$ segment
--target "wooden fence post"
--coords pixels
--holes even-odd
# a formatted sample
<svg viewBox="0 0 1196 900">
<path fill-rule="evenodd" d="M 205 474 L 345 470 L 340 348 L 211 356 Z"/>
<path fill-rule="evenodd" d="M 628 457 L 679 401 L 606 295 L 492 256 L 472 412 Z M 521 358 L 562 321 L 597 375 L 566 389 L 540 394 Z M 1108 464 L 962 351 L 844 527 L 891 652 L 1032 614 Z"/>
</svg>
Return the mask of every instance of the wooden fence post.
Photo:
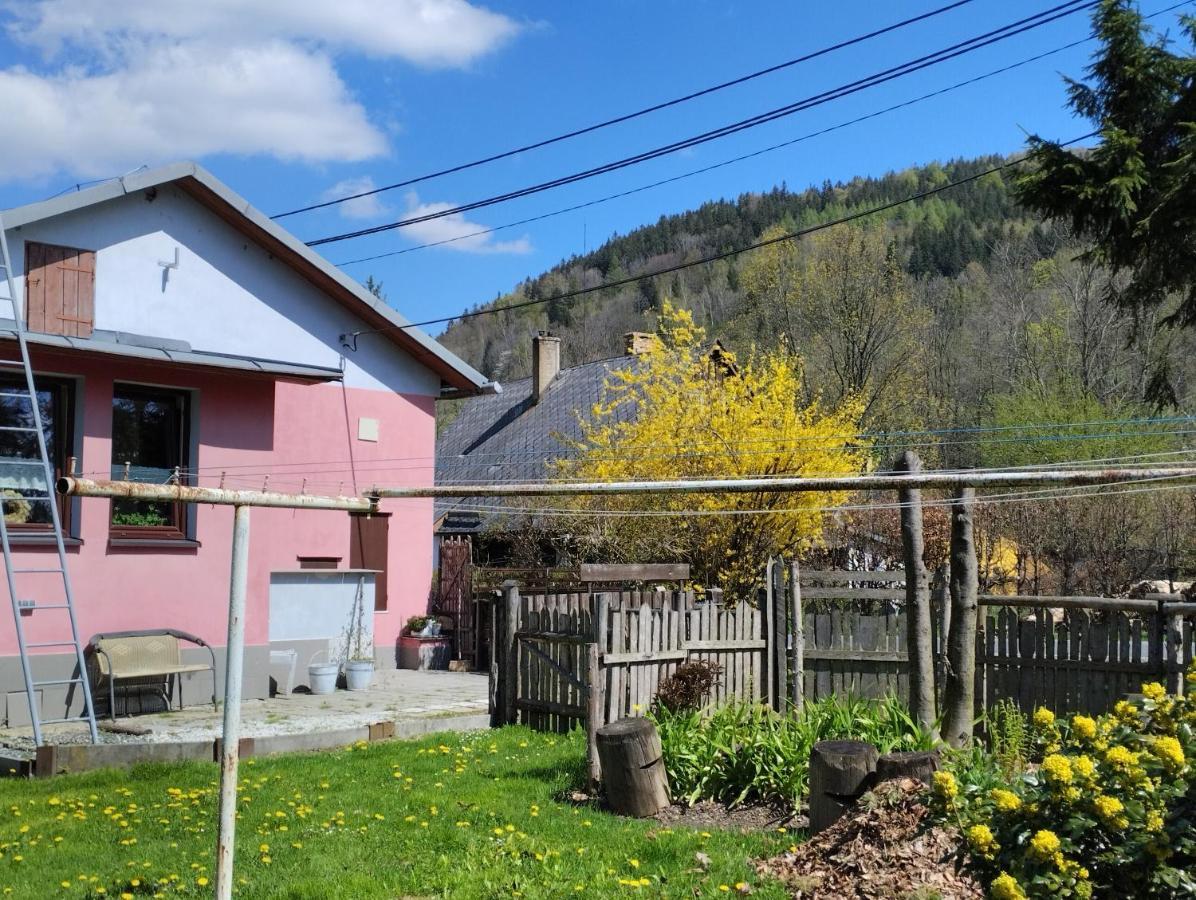
<svg viewBox="0 0 1196 900">
<path fill-rule="evenodd" d="M 975 705 L 976 628 L 978 609 L 978 568 L 974 538 L 973 518 L 976 489 L 964 486 L 952 502 L 951 511 L 950 561 L 951 627 L 947 645 L 947 676 L 944 690 L 942 738 L 954 747 L 962 746 L 972 739 Z"/>
<path fill-rule="evenodd" d="M 777 563 L 773 568 L 773 588 L 771 592 L 772 606 L 770 613 L 772 632 L 769 639 L 770 649 L 773 660 L 773 670 L 775 679 L 774 700 L 773 709 L 779 712 L 784 710 L 787 698 L 787 663 L 788 613 L 785 593 L 787 570 L 783 558 L 778 557 Z"/>
<path fill-rule="evenodd" d="M 791 698 L 794 712 L 802 708 L 804 701 L 804 633 L 803 612 L 801 595 L 799 563 L 795 560 L 791 563 L 789 587 L 792 618 L 792 645 Z"/>
<path fill-rule="evenodd" d="M 1178 696 L 1183 695 L 1185 674 L 1183 662 L 1183 614 L 1164 613 L 1161 618 L 1166 637 L 1167 653 L 1165 654 L 1166 676 L 1164 683 L 1169 693 Z M 1160 606 L 1161 611 L 1165 610 L 1166 600 Z"/>
<path fill-rule="evenodd" d="M 951 602 L 949 586 L 948 567 L 944 564 L 936 568 L 931 584 L 931 610 L 937 630 L 937 640 L 934 644 L 934 667 L 936 686 L 936 696 L 941 702 L 946 680 L 946 655 L 951 626 Z"/>
<path fill-rule="evenodd" d="M 491 598 L 488 605 L 490 617 L 489 690 L 490 721 L 491 727 L 500 727 L 505 721 L 502 696 L 503 686 L 503 652 L 500 638 L 504 634 L 502 622 L 504 607 L 497 595 Z"/>
<path fill-rule="evenodd" d="M 512 580 L 504 581 L 502 588 L 503 596 L 502 608 L 503 614 L 501 641 L 502 657 L 501 700 L 502 713 L 501 720 L 503 724 L 514 724 L 517 720 L 518 714 L 515 703 L 517 697 L 518 681 L 518 650 L 516 633 L 518 629 L 520 608 L 520 596 L 517 583 Z"/>
<path fill-rule="evenodd" d="M 773 620 L 775 615 L 775 607 L 774 598 L 775 584 L 774 571 L 777 564 L 775 558 L 769 557 L 766 566 L 765 589 L 762 606 L 762 610 L 764 618 L 764 629 L 763 633 L 766 644 L 764 653 L 766 674 L 765 685 L 765 694 L 767 702 L 770 708 L 776 709 L 778 705 L 775 690 L 776 683 L 775 662 L 772 645 L 774 630 Z"/>
<path fill-rule="evenodd" d="M 921 493 L 918 489 L 906 488 L 898 491 L 906 578 L 906 603 L 907 643 L 909 662 L 909 707 L 916 721 L 924 728 L 933 728 L 935 721 L 934 667 L 930 607 L 927 573 L 923 557 L 924 550 Z M 898 472 L 916 473 L 921 470 L 921 461 L 913 451 L 906 450 L 895 461 L 894 469 Z"/>
<path fill-rule="evenodd" d="M 594 631 L 594 642 L 588 645 L 587 670 L 587 715 L 586 720 L 588 772 L 591 790 L 596 790 L 601 780 L 600 758 L 597 749 L 597 729 L 604 725 L 605 697 L 605 683 L 600 654 L 604 652 L 608 626 L 609 602 L 605 593 L 599 593 L 594 599 L 592 610 L 592 619 Z"/>
</svg>

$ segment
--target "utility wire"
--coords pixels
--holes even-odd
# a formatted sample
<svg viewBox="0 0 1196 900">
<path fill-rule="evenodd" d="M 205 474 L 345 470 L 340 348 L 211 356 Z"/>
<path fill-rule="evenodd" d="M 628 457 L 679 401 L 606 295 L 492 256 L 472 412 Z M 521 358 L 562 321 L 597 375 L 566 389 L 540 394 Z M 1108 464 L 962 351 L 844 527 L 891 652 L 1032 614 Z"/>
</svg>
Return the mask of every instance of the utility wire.
<svg viewBox="0 0 1196 900">
<path fill-rule="evenodd" d="M 837 43 L 775 65 L 669 100 L 568 132 L 468 162 L 385 186 L 317 203 L 275 215 L 270 218 L 278 219 L 335 205 L 464 171 L 558 143 L 678 105 L 768 75 L 932 18 L 968 4 L 973 0 L 959 0 L 949 4 L 867 33 Z"/>
<path fill-rule="evenodd" d="M 1072 0 L 1048 10 L 850 83 L 737 122 L 600 166 L 481 200 L 385 224 L 329 236 L 310 241 L 307 245 L 313 247 L 380 233 L 517 199 L 619 170 L 753 128 L 890 81 L 996 43 L 1097 5 L 1098 0 Z"/>
<path fill-rule="evenodd" d="M 356 351 L 356 341 L 359 336 L 428 326 L 501 313 L 571 299 L 653 278 L 732 257 L 879 214 L 906 204 L 927 198 L 1022 164 L 1025 158 L 1006 162 L 974 174 L 892 201 L 832 220 L 747 245 L 616 280 L 547 297 L 523 301 L 499 307 L 490 307 L 450 316 L 376 329 L 364 329 L 346 333 L 342 338 L 351 340 L 351 348 Z M 1065 147 L 1098 135 L 1098 130 L 1058 144 Z"/>
<path fill-rule="evenodd" d="M 675 176 L 578 204 L 528 218 L 451 237 L 336 263 L 340 267 L 359 264 L 451 244 L 542 221 L 630 196 L 710 172 L 773 152 L 898 111 L 1042 60 L 1090 42 L 1098 37 L 1094 32 L 1086 37 L 908 100 L 798 137 Z M 1190 0 L 1163 8 L 1143 18 L 1148 20 L 1189 5 Z"/>
</svg>

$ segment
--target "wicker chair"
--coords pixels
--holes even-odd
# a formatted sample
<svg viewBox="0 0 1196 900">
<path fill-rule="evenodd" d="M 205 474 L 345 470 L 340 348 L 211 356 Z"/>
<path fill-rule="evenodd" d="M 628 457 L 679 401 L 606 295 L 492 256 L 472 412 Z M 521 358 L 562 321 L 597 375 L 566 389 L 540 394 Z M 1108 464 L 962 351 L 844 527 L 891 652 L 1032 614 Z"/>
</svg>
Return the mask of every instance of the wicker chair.
<svg viewBox="0 0 1196 900">
<path fill-rule="evenodd" d="M 109 714 L 112 719 L 116 718 L 116 691 L 118 686 L 126 691 L 136 688 L 156 688 L 169 710 L 174 686 L 178 686 L 178 704 L 182 709 L 182 691 L 181 674 L 211 670 L 213 677 L 212 707 L 216 707 L 214 650 L 202 638 L 173 628 L 102 633 L 92 637 L 88 649 L 94 664 L 92 679 L 93 690 L 99 691 L 102 685 L 107 687 Z M 182 658 L 182 642 L 187 642 L 207 649 L 210 656 L 209 663 L 185 663 Z"/>
</svg>

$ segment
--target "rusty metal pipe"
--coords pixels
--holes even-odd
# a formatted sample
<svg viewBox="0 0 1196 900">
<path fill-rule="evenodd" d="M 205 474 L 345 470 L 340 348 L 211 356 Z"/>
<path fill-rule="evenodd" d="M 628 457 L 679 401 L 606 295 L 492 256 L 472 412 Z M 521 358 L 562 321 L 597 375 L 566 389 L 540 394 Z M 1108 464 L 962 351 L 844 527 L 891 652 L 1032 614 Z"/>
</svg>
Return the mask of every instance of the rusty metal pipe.
<svg viewBox="0 0 1196 900">
<path fill-rule="evenodd" d="M 896 490 L 902 488 L 954 489 L 967 486 L 978 487 L 1084 486 L 1157 480 L 1180 481 L 1196 480 L 1196 466 L 1170 467 L 995 471 L 924 472 L 915 474 L 869 475 L 832 477 L 792 477 L 560 483 L 544 482 L 480 485 L 447 485 L 424 487 L 376 487 L 367 492 L 372 498 L 484 497 L 497 496 L 565 496 L 588 495 L 708 493 L 765 493 Z"/>
<path fill-rule="evenodd" d="M 69 476 L 58 479 L 55 486 L 59 493 L 71 496 L 142 500 L 161 502 L 185 502 L 237 506 L 356 511 L 369 512 L 376 508 L 376 501 L 367 497 L 326 496 L 268 491 L 238 490 L 167 484 L 154 484 L 131 481 L 96 480 Z"/>
</svg>

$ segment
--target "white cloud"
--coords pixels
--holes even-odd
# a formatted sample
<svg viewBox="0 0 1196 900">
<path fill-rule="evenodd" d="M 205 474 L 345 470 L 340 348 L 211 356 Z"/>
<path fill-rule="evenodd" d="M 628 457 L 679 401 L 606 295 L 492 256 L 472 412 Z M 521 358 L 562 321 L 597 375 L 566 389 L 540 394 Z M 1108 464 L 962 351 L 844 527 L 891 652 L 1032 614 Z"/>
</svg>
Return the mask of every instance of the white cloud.
<svg viewBox="0 0 1196 900">
<path fill-rule="evenodd" d="M 20 68 L 0 71 L 0 121 L 22 124 L 6 131 L 5 165 L 0 177 L 38 177 L 64 171 L 87 177 L 107 176 L 140 164 L 215 153 L 268 154 L 287 161 L 357 161 L 385 152 L 386 140 L 368 120 L 364 107 L 354 101 L 325 56 L 278 42 L 258 47 L 225 49 L 189 44 L 152 49 L 125 69 L 95 76 L 72 68 L 51 76 L 40 76 Z"/>
<path fill-rule="evenodd" d="M 467 220 L 462 213 L 459 213 L 406 226 L 398 230 L 403 235 L 424 244 L 444 242 L 443 247 L 463 252 L 490 254 L 498 253 L 519 254 L 531 253 L 534 248 L 529 238 L 524 236 L 508 241 L 495 241 L 493 233 L 483 234 L 478 233 L 486 230 L 487 226 Z M 407 209 L 403 218 L 412 218 L 453 208 L 455 204 L 444 202 L 421 203 L 416 193 L 408 193 L 407 198 Z"/>
<path fill-rule="evenodd" d="M 276 39 L 301 41 L 383 57 L 395 57 L 426 66 L 463 66 L 515 36 L 521 26 L 512 19 L 462 0 L 228 0 L 45 0 L 25 1 L 9 4 L 16 20 L 9 33 L 54 54 L 65 44 L 92 47 L 106 46 L 127 37 L 257 42 Z"/>
<path fill-rule="evenodd" d="M 0 180 L 38 178 L 63 173 L 87 177 L 107 176 L 148 163 L 220 153 L 259 155 L 311 163 L 362 161 L 386 153 L 389 141 L 337 72 L 336 55 L 351 53 L 401 59 L 424 66 L 463 66 L 505 42 L 519 30 L 512 20 L 461 0 L 256 0 L 173 0 L 43 0 L 16 4 L 0 2 L 0 9 L 9 13 L 8 38 L 44 52 L 42 66 L 0 68 L 0 122 L 21 124 L 8 130 Z M 381 214 L 361 203 L 354 209 L 363 216 Z"/>
<path fill-rule="evenodd" d="M 355 220 L 371 220 L 381 218 L 392 210 L 383 202 L 381 194 L 373 194 L 368 196 L 360 197 L 338 204 L 337 208 L 343 218 Z M 320 200 L 326 201 L 373 191 L 376 186 L 372 178 L 367 176 L 342 180 L 325 191 Z"/>
</svg>

